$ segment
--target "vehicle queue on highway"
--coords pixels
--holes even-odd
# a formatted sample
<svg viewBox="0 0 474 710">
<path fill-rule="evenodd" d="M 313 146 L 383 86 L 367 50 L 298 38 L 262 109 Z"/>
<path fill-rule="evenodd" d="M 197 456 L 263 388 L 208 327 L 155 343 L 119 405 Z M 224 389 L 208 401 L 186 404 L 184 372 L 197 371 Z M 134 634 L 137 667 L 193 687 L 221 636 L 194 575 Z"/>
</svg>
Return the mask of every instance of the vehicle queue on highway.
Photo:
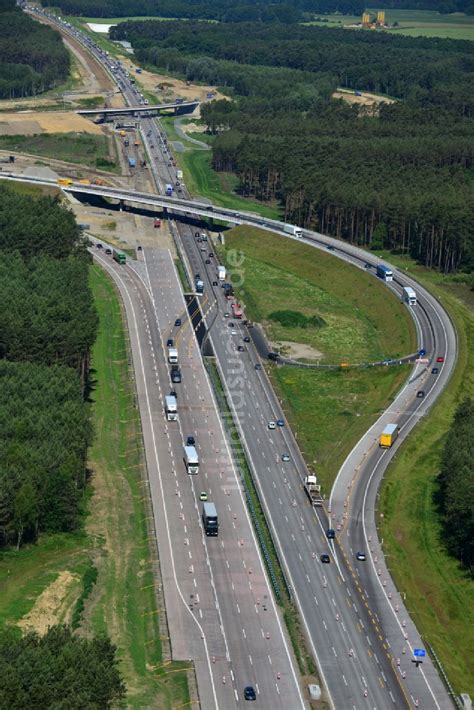
<svg viewBox="0 0 474 710">
<path fill-rule="evenodd" d="M 225 320 L 222 315 L 226 316 L 226 303 L 222 301 L 222 293 L 215 291 L 216 287 L 213 285 L 213 281 L 206 268 L 207 264 L 201 262 L 200 268 L 205 274 L 205 284 L 207 289 L 210 293 L 214 293 L 215 300 L 214 311 L 210 314 L 213 319 L 211 325 L 209 325 L 212 340 L 216 351 L 222 350 L 222 355 L 220 359 L 222 369 L 224 369 L 226 364 L 226 358 L 228 358 L 227 349 L 228 330 L 225 330 L 226 325 Z M 338 656 L 338 651 L 347 647 L 349 642 L 346 638 L 341 645 L 340 640 L 337 644 L 337 651 L 335 646 L 334 637 L 341 635 L 340 628 L 341 624 L 334 624 L 334 620 L 341 621 L 343 615 L 336 611 L 336 615 L 327 616 L 321 627 L 321 619 L 316 625 L 315 629 L 310 629 L 308 624 L 306 629 L 312 639 L 321 634 L 322 627 L 329 623 L 331 627 L 328 642 L 328 652 L 327 656 L 331 659 L 332 654 L 332 664 L 337 669 L 334 675 L 338 674 L 340 679 L 342 671 L 342 678 L 347 678 L 344 674 L 344 670 L 347 666 L 347 657 L 343 663 Z M 379 682 L 377 678 L 377 672 L 373 673 L 368 668 L 368 677 L 364 676 L 365 671 L 361 671 L 359 666 L 351 680 L 351 685 L 356 682 L 362 692 L 362 697 L 368 697 L 370 703 L 370 697 L 375 702 L 377 707 L 385 707 L 381 703 L 385 702 L 380 694 L 376 694 L 373 689 Z M 290 565 L 288 561 L 291 554 L 296 552 L 297 549 L 303 549 L 304 546 L 300 544 L 303 538 L 310 536 L 308 531 L 311 521 L 301 517 L 300 518 L 303 522 L 302 526 L 296 515 L 295 524 L 290 527 L 298 536 L 298 541 L 294 540 L 295 543 L 292 548 L 286 550 L 283 556 L 286 560 L 287 572 L 289 571 Z M 267 398 L 271 402 L 274 397 L 263 373 L 253 367 L 253 375 L 249 370 L 248 374 L 249 380 L 248 384 L 253 390 L 259 387 L 263 391 L 261 395 L 263 399 Z M 297 602 L 306 624 L 309 617 L 308 610 L 312 608 L 314 614 L 316 600 L 316 608 L 319 604 L 319 598 L 313 594 L 311 601 L 303 601 L 299 596 L 301 587 L 304 587 L 300 579 L 294 589 L 296 597 L 298 597 Z M 151 127 L 147 127 L 145 136 L 155 142 L 149 144 L 155 148 L 155 144 L 160 147 L 163 151 L 167 150 L 165 135 L 158 128 L 154 127 L 154 122 L 150 121 Z M 194 259 L 194 267 L 200 263 L 201 256 L 200 249 L 196 254 L 196 247 L 194 240 L 190 239 L 188 234 L 184 233 L 181 238 L 186 248 L 186 252 L 191 263 Z M 159 169 L 153 168 L 158 188 L 162 190 L 164 182 L 169 176 L 171 171 L 165 169 L 171 167 L 163 159 Z M 259 224 L 265 228 L 275 228 L 276 225 L 267 220 L 261 225 L 261 219 L 237 213 L 233 213 L 234 222 L 245 221 Z M 257 456 L 258 443 L 252 446 L 249 445 L 250 439 L 249 432 L 244 432 L 242 424 L 241 429 L 244 442 L 248 448 L 247 452 L 251 461 Z M 293 456 L 286 454 L 295 464 L 300 471 L 304 471 L 304 464 L 293 440 L 287 448 L 295 450 Z M 341 702 L 346 702 L 350 697 L 350 701 L 358 707 L 360 702 L 359 696 L 359 692 L 354 693 L 354 688 L 351 687 L 346 693 L 341 695 Z M 280 547 L 280 552 L 283 552 L 283 542 L 281 536 L 288 532 L 288 527 L 283 521 L 283 531 L 281 528 L 281 519 L 279 523 L 273 525 L 274 530 L 278 529 L 277 538 L 278 536 Z M 357 661 L 361 662 L 360 653 L 356 650 L 354 653 L 354 648 L 358 649 L 358 642 L 355 642 L 348 647 L 353 652 L 349 655 L 346 648 L 344 655 L 348 655 L 355 666 Z M 290 502 L 291 507 L 298 508 L 298 501 L 296 506 L 293 506 L 293 500 L 298 500 L 299 492 L 289 488 L 290 493 L 287 497 Z M 349 253 L 349 259 L 357 258 L 345 246 L 341 247 L 337 246 L 338 257 Z M 323 589 L 327 589 L 328 581 L 325 575 L 319 575 L 315 580 L 316 585 L 321 585 Z M 211 214 L 216 211 L 212 206 L 201 204 L 202 210 L 201 214 Z M 297 238 L 304 238 L 311 241 L 317 241 L 311 233 L 303 232 L 301 235 L 293 235 Z M 331 670 L 328 662 L 323 662 L 322 666 L 326 666 L 323 676 L 327 682 Z M 366 551 L 359 550 L 356 554 L 357 561 L 365 562 Z M 279 414 L 279 407 L 270 405 L 270 416 L 276 418 Z M 234 374 L 231 367 L 225 374 L 224 382 Z M 293 580 L 295 567 L 293 559 L 291 564 L 292 570 L 289 575 L 290 579 Z M 241 334 L 247 331 L 241 329 L 239 324 L 238 330 L 234 328 L 230 331 Z M 316 535 L 314 541 L 310 540 L 313 547 L 313 554 L 318 544 Z M 321 656 L 324 655 L 324 650 L 319 647 L 316 656 L 320 656 L 320 666 L 321 664 Z M 322 243 L 327 248 L 328 243 L 333 244 L 334 240 L 328 242 L 318 235 L 317 239 L 323 239 Z M 336 689 L 335 682 L 331 679 L 327 686 L 332 689 Z M 223 217 L 229 217 L 229 211 L 225 210 L 219 210 L 219 212 L 224 213 Z M 87 39 L 86 42 L 90 48 L 94 49 L 92 40 Z M 272 503 L 272 511 L 278 510 L 278 503 Z M 105 55 L 97 46 L 96 49 L 103 59 Z M 334 703 L 336 707 L 344 707 L 340 704 L 339 699 Z M 183 205 L 182 209 L 192 207 L 188 201 L 188 205 Z M 347 625 L 355 625 L 353 621 L 347 620 Z M 263 494 L 263 498 L 266 500 L 268 496 L 268 491 Z M 324 521 L 324 513 L 319 520 L 322 524 Z M 371 672 L 374 677 L 375 683 L 371 683 Z M 411 695 L 411 703 L 418 699 Z M 406 696 L 402 697 L 402 702 L 406 702 Z M 255 353 L 252 352 L 252 358 L 256 358 Z M 283 460 L 282 454 L 282 463 L 286 463 L 289 461 Z M 365 653 L 365 649 L 361 648 L 361 653 Z M 323 528 L 329 529 L 326 523 Z M 302 535 L 297 531 L 300 527 Z M 220 324 L 221 317 L 224 327 Z M 309 582 L 312 586 L 314 590 L 314 583 Z M 272 520 L 272 514 L 269 514 L 270 520 Z M 361 683 L 361 677 L 366 680 Z M 254 361 L 255 366 L 260 363 Z M 326 552 L 320 554 L 328 556 Z M 335 585 L 336 583 L 337 575 L 334 580 Z M 268 416 L 264 421 L 269 421 Z M 254 466 L 254 469 L 259 468 L 259 466 Z M 321 562 L 326 562 L 326 560 L 321 559 Z M 371 634 L 371 639 L 376 636 Z M 376 267 L 376 263 L 370 266 Z M 435 342 L 431 345 L 435 348 Z M 432 374 L 438 374 L 438 372 L 432 372 Z M 330 550 L 334 553 L 334 547 Z M 296 560 L 296 568 L 299 564 Z M 341 663 L 344 667 L 341 671 Z M 336 588 L 332 586 L 332 591 Z M 334 605 L 329 604 L 329 608 Z M 218 337 L 220 342 L 217 344 Z M 330 536 L 329 540 L 334 539 Z M 308 572 L 305 576 L 309 577 Z M 135 89 L 135 98 L 137 93 Z M 78 35 L 77 31 L 73 31 Z M 131 91 L 133 87 L 129 87 Z M 334 660 L 339 658 L 337 662 Z M 389 692 L 397 692 L 393 690 Z M 314 510 L 312 514 L 314 517 Z"/>
</svg>

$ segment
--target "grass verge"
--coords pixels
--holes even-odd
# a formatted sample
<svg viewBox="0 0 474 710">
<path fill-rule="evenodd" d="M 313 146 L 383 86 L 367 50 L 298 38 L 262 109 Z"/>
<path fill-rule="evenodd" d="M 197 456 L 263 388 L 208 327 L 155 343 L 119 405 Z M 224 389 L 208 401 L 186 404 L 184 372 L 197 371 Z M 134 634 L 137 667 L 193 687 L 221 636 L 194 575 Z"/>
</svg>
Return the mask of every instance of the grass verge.
<svg viewBox="0 0 474 710">
<path fill-rule="evenodd" d="M 179 167 L 183 170 L 186 187 L 192 196 L 207 198 L 217 205 L 237 210 L 244 210 L 253 212 L 269 218 L 279 219 L 280 215 L 279 209 L 275 206 L 271 206 L 241 197 L 233 192 L 237 183 L 234 176 L 214 171 L 211 166 L 212 152 L 204 149 L 195 147 L 176 131 L 174 124 L 175 118 L 171 117 L 165 117 L 160 120 L 170 140 L 182 143 L 185 147 L 184 152 L 174 152 Z M 199 135 L 199 140 L 203 139 Z"/>
<path fill-rule="evenodd" d="M 119 173 L 120 167 L 117 162 L 110 160 L 108 138 L 104 136 L 73 132 L 75 133 L 47 134 L 41 134 L 28 136 L 18 135 L 8 135 L 0 136 L 0 149 L 26 153 L 84 165 L 91 168 L 105 170 L 110 172 Z"/>
<path fill-rule="evenodd" d="M 285 414 L 293 430 L 297 433 L 298 443 L 308 466 L 316 471 L 324 493 L 327 498 L 336 474 L 349 452 L 394 397 L 409 374 L 410 366 L 397 366 L 344 370 L 312 370 L 269 366 L 268 370 L 273 384 L 283 404 Z"/>
<path fill-rule="evenodd" d="M 240 226 L 226 233 L 224 254 L 231 280 L 239 282 L 238 295 L 244 302 L 247 317 L 264 324 L 272 342 L 287 343 L 291 354 L 300 359 L 306 358 L 337 364 L 343 361 L 350 363 L 365 363 L 392 357 L 396 358 L 414 352 L 416 345 L 415 329 L 407 309 L 378 279 L 326 253 L 295 241 L 282 238 L 252 227 Z"/>
<path fill-rule="evenodd" d="M 186 293 L 188 293 L 192 291 L 187 275 L 187 274 L 181 259 L 176 257 L 175 262 L 175 267 L 176 267 L 183 291 Z"/>
<path fill-rule="evenodd" d="M 217 367 L 214 361 L 208 358 L 205 362 L 216 397 L 222 419 L 231 442 L 234 459 L 237 465 L 244 484 L 244 489 L 249 510 L 263 554 L 267 570 L 276 595 L 277 601 L 282 609 L 285 622 L 299 668 L 303 675 L 316 675 L 316 670 L 312 656 L 307 648 L 305 636 L 302 629 L 298 613 L 290 599 L 285 580 L 260 501 L 232 414 L 228 404 Z"/>
<path fill-rule="evenodd" d="M 121 310 L 114 286 L 97 266 L 91 270 L 91 284 L 99 314 L 100 327 L 93 353 L 94 387 L 92 396 L 96 434 L 95 442 L 90 453 L 91 467 L 94 472 L 94 495 L 91 500 L 88 533 L 94 542 L 95 562 L 98 572 L 97 583 L 86 601 L 83 616 L 83 628 L 98 632 L 107 630 L 119 649 L 122 670 L 128 687 L 128 707 L 151 707 L 170 708 L 186 705 L 189 701 L 186 669 L 190 664 L 170 663 L 163 659 L 160 635 L 164 627 L 160 626 L 155 594 L 154 569 L 156 553 L 154 537 L 149 534 L 147 489 L 144 479 L 140 424 L 128 362 L 129 354 L 123 326 Z"/>
<path fill-rule="evenodd" d="M 471 650 L 474 644 L 474 584 L 472 578 L 446 551 L 443 544 L 441 524 L 433 499 L 442 448 L 456 407 L 466 394 L 474 397 L 474 352 L 468 348 L 474 337 L 474 316 L 472 308 L 472 294 L 465 285 L 453 283 L 449 278 L 427 270 L 406 259 L 390 255 L 391 262 L 408 271 L 440 298 L 454 321 L 458 333 L 459 355 L 455 371 L 448 387 L 431 411 L 429 417 L 416 428 L 387 472 L 381 489 L 380 510 L 383 514 L 379 529 L 390 564 L 390 569 L 399 589 L 406 594 L 406 604 L 425 642 L 433 647 L 455 691 L 474 693 L 474 666 Z"/>
</svg>

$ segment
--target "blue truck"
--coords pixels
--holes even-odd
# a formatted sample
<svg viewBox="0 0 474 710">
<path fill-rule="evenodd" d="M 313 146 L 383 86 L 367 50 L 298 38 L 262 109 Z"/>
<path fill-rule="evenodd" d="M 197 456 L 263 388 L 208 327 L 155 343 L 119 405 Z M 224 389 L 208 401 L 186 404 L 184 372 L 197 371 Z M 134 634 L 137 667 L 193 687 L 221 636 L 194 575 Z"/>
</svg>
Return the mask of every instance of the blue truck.
<svg viewBox="0 0 474 710">
<path fill-rule="evenodd" d="M 382 264 L 378 264 L 376 268 L 376 273 L 378 277 L 385 281 L 389 282 L 393 281 L 393 274 L 392 270 L 388 267 Z"/>
</svg>

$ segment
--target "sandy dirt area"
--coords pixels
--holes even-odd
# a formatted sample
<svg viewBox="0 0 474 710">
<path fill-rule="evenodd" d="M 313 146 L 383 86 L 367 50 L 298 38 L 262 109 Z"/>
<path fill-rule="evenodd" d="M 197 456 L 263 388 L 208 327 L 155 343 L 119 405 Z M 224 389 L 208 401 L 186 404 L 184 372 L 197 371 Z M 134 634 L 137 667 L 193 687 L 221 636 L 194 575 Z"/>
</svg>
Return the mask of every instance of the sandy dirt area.
<svg viewBox="0 0 474 710">
<path fill-rule="evenodd" d="M 179 124 L 181 129 L 184 133 L 202 133 L 206 132 L 207 127 L 201 124 L 197 124 L 193 122 L 187 123 L 183 122 Z"/>
<path fill-rule="evenodd" d="M 279 341 L 271 344 L 275 349 L 279 350 L 283 348 L 285 355 L 290 358 L 298 360 L 305 359 L 313 360 L 320 359 L 324 354 L 309 345 L 290 341 Z"/>
<path fill-rule="evenodd" d="M 0 135 L 29 135 L 45 133 L 82 132 L 97 134 L 98 135 L 102 133 L 102 127 L 83 117 L 70 112 L 30 112 L 24 111 L 17 113 L 0 113 Z"/>
<path fill-rule="evenodd" d="M 67 571 L 62 571 L 58 576 L 39 596 L 30 612 L 21 619 L 18 624 L 22 629 L 29 630 L 33 630 L 42 635 L 46 633 L 49 627 L 59 623 L 67 623 L 70 619 L 73 606 L 79 593 L 80 583 L 80 576 Z"/>
<path fill-rule="evenodd" d="M 365 92 L 362 92 L 362 96 L 356 96 L 354 92 L 338 90 L 333 93 L 333 98 L 340 98 L 352 104 L 358 104 L 368 106 L 372 106 L 384 103 L 394 103 L 395 100 L 386 97 Z"/>
<path fill-rule="evenodd" d="M 135 70 L 136 66 L 129 57 L 122 57 L 122 63 L 136 78 L 137 82 L 143 86 L 146 90 L 154 93 L 165 101 L 175 97 L 179 97 L 192 101 L 196 100 L 205 101 L 208 93 L 213 92 L 215 93 L 214 99 L 225 99 L 226 97 L 218 92 L 216 88 L 211 86 L 204 86 L 192 84 L 188 86 L 185 81 L 157 73 L 153 73 L 143 70 L 141 74 L 136 74 Z"/>
</svg>

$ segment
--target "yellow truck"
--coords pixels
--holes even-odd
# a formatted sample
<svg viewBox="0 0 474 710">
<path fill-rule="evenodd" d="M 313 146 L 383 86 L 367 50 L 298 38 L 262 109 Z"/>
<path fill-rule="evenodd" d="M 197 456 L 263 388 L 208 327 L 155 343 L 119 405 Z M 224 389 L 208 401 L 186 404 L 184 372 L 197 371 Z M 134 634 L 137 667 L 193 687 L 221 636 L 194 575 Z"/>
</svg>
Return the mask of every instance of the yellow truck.
<svg viewBox="0 0 474 710">
<path fill-rule="evenodd" d="M 65 178 L 59 178 L 56 182 L 60 185 L 66 186 L 70 186 L 73 184 L 73 180 Z"/>
<path fill-rule="evenodd" d="M 399 432 L 399 428 L 397 424 L 392 423 L 386 425 L 383 431 L 380 436 L 379 443 L 380 448 L 389 448 L 393 445 L 397 438 Z"/>
</svg>

